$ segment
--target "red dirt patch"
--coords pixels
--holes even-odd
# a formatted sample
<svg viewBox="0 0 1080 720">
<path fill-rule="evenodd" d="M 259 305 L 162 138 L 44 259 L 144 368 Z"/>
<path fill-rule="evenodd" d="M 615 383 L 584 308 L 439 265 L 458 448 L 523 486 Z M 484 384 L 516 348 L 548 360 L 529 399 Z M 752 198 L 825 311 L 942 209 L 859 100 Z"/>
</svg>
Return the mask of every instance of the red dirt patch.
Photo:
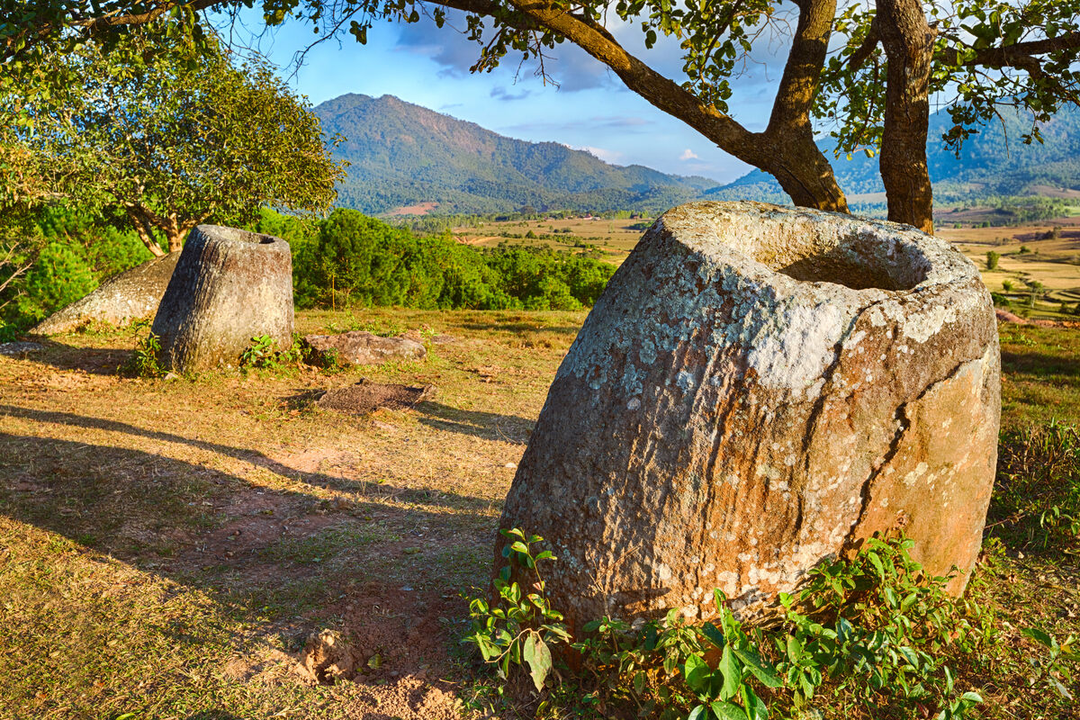
<svg viewBox="0 0 1080 720">
<path fill-rule="evenodd" d="M 386 217 L 393 217 L 415 215 L 424 215 L 429 213 L 438 207 L 439 202 L 425 202 L 393 209 L 386 213 Z"/>
</svg>

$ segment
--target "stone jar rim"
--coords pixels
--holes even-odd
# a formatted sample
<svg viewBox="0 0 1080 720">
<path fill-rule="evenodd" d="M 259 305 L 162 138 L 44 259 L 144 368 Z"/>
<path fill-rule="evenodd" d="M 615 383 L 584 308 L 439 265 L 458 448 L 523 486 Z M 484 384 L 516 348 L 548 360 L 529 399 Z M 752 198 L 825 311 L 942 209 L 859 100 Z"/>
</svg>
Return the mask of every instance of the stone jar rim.
<svg viewBox="0 0 1080 720">
<path fill-rule="evenodd" d="M 731 268 L 742 278 L 783 290 L 785 294 L 816 293 L 827 283 L 831 292 L 854 293 L 865 300 L 866 294 L 899 297 L 921 293 L 935 286 L 964 284 L 981 278 L 975 265 L 947 242 L 907 225 L 806 208 L 782 207 L 750 201 L 729 202 L 705 201 L 688 203 L 672 209 L 659 218 L 651 230 L 678 237 L 683 244 Z"/>
<path fill-rule="evenodd" d="M 288 242 L 283 239 L 272 235 L 230 227 L 208 224 L 201 224 L 194 229 L 198 232 L 223 244 L 244 248 L 246 251 L 267 252 L 289 252 Z"/>
</svg>

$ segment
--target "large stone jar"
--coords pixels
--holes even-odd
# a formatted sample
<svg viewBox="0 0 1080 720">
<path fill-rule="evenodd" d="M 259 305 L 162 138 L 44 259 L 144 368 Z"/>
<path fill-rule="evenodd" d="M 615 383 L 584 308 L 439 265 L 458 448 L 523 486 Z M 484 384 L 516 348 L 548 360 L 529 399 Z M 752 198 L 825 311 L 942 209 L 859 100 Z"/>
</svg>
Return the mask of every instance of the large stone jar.
<svg viewBox="0 0 1080 720">
<path fill-rule="evenodd" d="M 160 337 L 162 363 L 164 367 L 184 372 L 208 369 L 221 365 L 234 365 L 255 336 L 268 335 L 283 349 L 291 347 L 294 317 L 291 254 L 288 242 L 276 237 L 223 226 L 200 225 L 191 232 L 155 316 L 152 331 Z"/>
<path fill-rule="evenodd" d="M 916 542 L 912 553 L 933 574 L 959 570 L 950 587 L 960 593 L 978 554 L 994 474 L 1000 407 L 999 348 L 992 302 L 974 264 L 943 241 L 905 226 L 804 209 L 753 203 L 700 203 L 679 206 L 658 219 L 611 281 L 561 365 L 506 501 L 500 525 L 542 535 L 558 559 L 544 574 L 555 607 L 564 610 L 573 628 L 603 615 L 638 618 L 679 607 L 689 620 L 703 620 L 715 613 L 711 590 L 721 588 L 744 619 L 774 607 L 777 593 L 797 589 L 807 570 L 874 534 L 902 530 Z"/>
</svg>

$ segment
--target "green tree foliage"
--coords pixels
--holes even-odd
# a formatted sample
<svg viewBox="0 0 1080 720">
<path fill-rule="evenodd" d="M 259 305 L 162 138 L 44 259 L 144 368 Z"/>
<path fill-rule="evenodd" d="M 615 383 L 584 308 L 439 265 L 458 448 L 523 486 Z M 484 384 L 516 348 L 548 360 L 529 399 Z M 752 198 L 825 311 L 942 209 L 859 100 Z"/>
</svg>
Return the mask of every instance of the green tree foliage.
<svg viewBox="0 0 1080 720">
<path fill-rule="evenodd" d="M 151 256 L 134 231 L 121 231 L 103 222 L 97 214 L 61 206 L 45 206 L 26 216 L 18 226 L 18 236 L 7 235 L 7 251 L 0 250 L 0 337 L 7 338 L 93 290 L 104 279 L 148 260 Z"/>
<path fill-rule="evenodd" d="M 306 211 L 324 211 L 334 199 L 334 185 L 342 173 L 324 147 L 319 123 L 303 100 L 294 96 L 265 61 L 254 57 L 234 66 L 234 59 L 212 38 L 206 38 L 197 49 L 176 40 L 177 24 L 152 24 L 132 30 L 109 47 L 96 43 L 78 44 L 66 52 L 51 53 L 0 82 L 0 115 L 8 128 L 8 145 L 23 148 L 24 177 L 36 170 L 51 192 L 93 207 L 105 207 L 136 230 L 149 251 L 162 255 L 161 239 L 170 252 L 178 250 L 193 225 L 209 221 L 239 224 L 251 221 L 265 203 Z M 15 196 L 19 189 L 8 188 L 1 196 Z"/>
<path fill-rule="evenodd" d="M 274 25 L 296 17 L 330 34 L 345 28 L 361 43 L 378 20 L 419 23 L 423 11 L 443 28 L 448 10 L 463 11 L 466 34 L 479 44 L 476 71 L 491 70 L 507 56 L 540 59 L 561 42 L 571 41 L 609 68 L 627 87 L 655 106 L 686 123 L 727 152 L 773 175 L 795 204 L 844 211 L 848 206 L 829 161 L 815 142 L 815 131 L 830 123 L 842 150 L 882 151 L 880 169 L 888 197 L 890 219 L 932 230 L 932 191 L 926 158 L 930 97 L 948 107 L 952 122 L 944 139 L 955 146 L 995 117 L 1000 104 L 1020 106 L 1034 122 L 1023 139 L 1039 140 L 1039 126 L 1065 102 L 1076 102 L 1080 73 L 1080 0 L 964 0 L 942 4 L 932 0 L 876 0 L 868 5 L 827 0 L 798 0 L 795 13 L 775 0 L 634 0 L 561 2 L 521 0 L 439 0 L 435 2 L 360 0 L 261 0 L 266 23 Z M 168 12 L 184 22 L 193 38 L 202 36 L 200 9 L 227 10 L 252 5 L 252 0 L 51 0 L 0 0 L 0 52 L 12 63 L 36 63 L 62 40 L 116 35 Z M 752 132 L 731 115 L 732 84 L 756 43 L 776 32 L 791 40 L 767 127 Z M 649 64 L 663 36 L 682 49 L 682 75 L 674 82 Z M 608 22 L 622 22 L 618 38 L 606 28 Z M 641 58 L 626 48 L 644 44 Z"/>
<path fill-rule="evenodd" d="M 456 242 L 449 234 L 419 238 L 406 229 L 394 227 L 351 210 L 336 210 L 325 220 L 315 223 L 285 217 L 265 210 L 256 228 L 261 232 L 275 233 L 289 241 L 293 251 L 295 301 L 299 307 L 394 306 L 434 309 L 439 308 L 570 310 L 594 304 L 616 267 L 585 257 L 545 249 L 519 248 L 481 252 Z"/>
</svg>

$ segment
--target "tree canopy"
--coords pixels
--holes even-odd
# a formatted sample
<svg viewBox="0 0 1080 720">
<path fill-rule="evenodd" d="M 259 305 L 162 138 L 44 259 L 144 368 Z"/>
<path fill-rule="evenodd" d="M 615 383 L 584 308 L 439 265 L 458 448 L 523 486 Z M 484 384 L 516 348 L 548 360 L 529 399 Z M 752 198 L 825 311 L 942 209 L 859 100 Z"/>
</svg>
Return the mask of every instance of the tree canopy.
<svg viewBox="0 0 1080 720">
<path fill-rule="evenodd" d="M 265 61 L 251 57 L 237 67 L 213 36 L 204 38 L 198 47 L 174 41 L 183 30 L 174 23 L 157 22 L 130 31 L 107 47 L 95 42 L 74 44 L 19 67 L 18 81 L 0 84 L 0 111 L 5 119 L 0 147 L 13 170 L 1 184 L 0 203 L 10 207 L 56 197 L 115 212 L 123 223 L 130 224 L 153 254 L 162 254 L 160 236 L 170 251 L 178 250 L 191 228 L 207 220 L 240 224 L 252 221 L 264 203 L 307 211 L 325 211 L 333 201 L 341 168 L 331 160 L 317 119 L 303 100 L 293 95 Z"/>
<path fill-rule="evenodd" d="M 1077 102 L 1080 0 L 962 0 L 947 3 L 930 0 L 885 0 L 843 4 L 835 0 L 716 0 L 278 0 L 260 0 L 266 22 L 273 26 L 293 16 L 312 23 L 326 35 L 346 29 L 362 42 L 377 19 L 417 22 L 426 12 L 442 27 L 448 8 L 466 13 L 468 35 L 480 44 L 475 70 L 491 69 L 510 53 L 543 62 L 544 53 L 565 40 L 577 45 L 613 71 L 627 87 L 658 108 L 690 125 L 725 151 L 773 175 L 796 204 L 845 211 L 848 204 L 828 161 L 814 140 L 825 129 L 836 135 L 841 151 L 881 152 L 881 174 L 887 192 L 890 218 L 932 231 L 932 191 L 925 158 L 930 97 L 938 96 L 954 120 L 944 139 L 955 146 L 982 124 L 993 121 L 1000 104 L 1019 106 L 1029 112 L 1033 123 L 1025 140 L 1038 139 L 1038 125 L 1066 102 Z M 255 5 L 258 0 L 44 0 L 29 5 L 21 0 L 0 0 L 0 44 L 8 63 L 32 63 L 46 45 L 89 37 L 110 37 L 165 14 L 181 19 L 197 39 L 206 23 L 199 12 L 211 8 L 228 11 Z M 763 131 L 752 132 L 730 115 L 728 103 L 741 62 L 768 29 L 786 34 L 791 44 L 768 123 Z M 680 43 L 683 60 L 682 77 L 668 79 L 648 63 L 648 51 L 636 57 L 604 26 L 609 16 L 628 21 L 642 32 L 645 48 L 653 48 L 663 35 Z"/>
</svg>

